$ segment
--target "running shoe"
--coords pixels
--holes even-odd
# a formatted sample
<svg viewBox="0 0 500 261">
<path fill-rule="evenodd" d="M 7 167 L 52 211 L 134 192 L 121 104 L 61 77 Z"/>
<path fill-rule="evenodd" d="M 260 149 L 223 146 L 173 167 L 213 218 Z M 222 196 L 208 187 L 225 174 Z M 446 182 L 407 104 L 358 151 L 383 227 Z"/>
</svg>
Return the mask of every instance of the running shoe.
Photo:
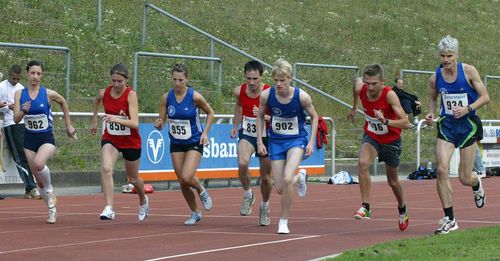
<svg viewBox="0 0 500 261">
<path fill-rule="evenodd" d="M 250 215 L 252 211 L 252 207 L 256 200 L 253 193 L 252 193 L 251 197 L 244 197 L 240 207 L 240 215 L 246 216 Z"/>
<path fill-rule="evenodd" d="M 138 217 L 139 221 L 143 221 L 149 214 L 150 210 L 149 205 L 149 200 L 147 196 L 145 196 L 145 203 L 141 206 L 139 206 Z"/>
<path fill-rule="evenodd" d="M 194 225 L 201 220 L 202 216 L 200 212 L 192 212 L 191 216 L 184 222 L 184 226 L 185 225 L 189 226 Z"/>
<path fill-rule="evenodd" d="M 437 229 L 436 229 L 434 233 L 437 234 L 447 234 L 451 231 L 457 230 L 458 229 L 458 225 L 455 219 L 451 220 L 450 221 L 449 217 L 446 216 L 439 221 L 440 227 Z"/>
<path fill-rule="evenodd" d="M 370 219 L 371 215 L 371 211 L 370 211 L 363 207 L 360 207 L 354 214 L 354 218 L 358 220 L 363 220 Z"/>
<path fill-rule="evenodd" d="M 210 211 L 212 207 L 212 200 L 206 189 L 201 193 L 199 195 L 200 199 L 205 209 L 205 210 Z"/>
<path fill-rule="evenodd" d="M 478 175 L 479 189 L 476 191 L 473 190 L 473 191 L 474 198 L 477 208 L 481 208 L 484 206 L 485 202 L 485 192 L 483 187 L 482 184 L 481 178 Z"/>
<path fill-rule="evenodd" d="M 54 208 L 49 208 L 48 211 L 48 218 L 46 222 L 49 224 L 55 224 L 56 222 L 57 216 L 57 212 L 56 207 L 52 207 Z"/>
<path fill-rule="evenodd" d="M 300 169 L 298 175 L 300 175 L 299 180 L 297 184 L 297 192 L 299 196 L 299 197 L 303 197 L 306 195 L 307 189 L 307 177 L 306 170 L 304 169 Z"/>
<path fill-rule="evenodd" d="M 53 208 L 55 207 L 57 202 L 57 198 L 54 192 L 47 192 L 45 196 L 46 201 L 48 208 Z"/>
<path fill-rule="evenodd" d="M 290 232 L 288 228 L 287 221 L 287 220 L 280 219 L 279 224 L 278 232 L 276 233 L 281 234 L 289 234 Z"/>
<path fill-rule="evenodd" d="M 24 197 L 26 199 L 42 199 L 42 197 L 36 188 L 31 189 L 29 192 L 27 192 Z"/>
<path fill-rule="evenodd" d="M 270 224 L 269 210 L 269 206 L 261 206 L 260 208 L 259 221 L 259 225 L 262 226 L 269 226 Z"/>
<path fill-rule="evenodd" d="M 403 231 L 408 228 L 409 222 L 409 216 L 405 205 L 405 212 L 401 214 L 399 214 L 399 228 L 402 232 Z"/>
<path fill-rule="evenodd" d="M 99 217 L 100 220 L 113 220 L 115 217 L 115 213 L 112 207 L 110 206 L 106 206 L 102 212 Z"/>
</svg>

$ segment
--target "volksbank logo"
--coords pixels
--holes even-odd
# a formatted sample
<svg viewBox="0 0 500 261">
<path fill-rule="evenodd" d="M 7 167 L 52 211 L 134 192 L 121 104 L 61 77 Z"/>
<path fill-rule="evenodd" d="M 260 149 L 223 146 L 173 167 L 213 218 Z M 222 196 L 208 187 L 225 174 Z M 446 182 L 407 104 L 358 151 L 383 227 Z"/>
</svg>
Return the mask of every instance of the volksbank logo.
<svg viewBox="0 0 500 261">
<path fill-rule="evenodd" d="M 153 130 L 149 135 L 147 139 L 147 154 L 149 161 L 155 164 L 159 163 L 162 159 L 164 155 L 165 147 L 165 142 L 163 137 L 161 133 L 157 130 Z"/>
</svg>

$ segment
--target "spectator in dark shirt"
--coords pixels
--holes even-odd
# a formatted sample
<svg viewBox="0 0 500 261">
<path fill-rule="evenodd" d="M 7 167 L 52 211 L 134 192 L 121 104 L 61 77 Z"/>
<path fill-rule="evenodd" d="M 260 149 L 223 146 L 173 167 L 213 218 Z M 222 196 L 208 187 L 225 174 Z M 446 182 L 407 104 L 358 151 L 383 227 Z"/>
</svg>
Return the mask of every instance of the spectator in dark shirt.
<svg viewBox="0 0 500 261">
<path fill-rule="evenodd" d="M 421 103 L 416 95 L 411 94 L 403 90 L 404 86 L 404 82 L 403 79 L 397 78 L 394 85 L 393 90 L 397 95 L 400 101 L 402 107 L 406 114 L 408 115 L 412 113 L 414 117 L 414 125 L 418 124 L 418 115 L 421 114 Z"/>
</svg>

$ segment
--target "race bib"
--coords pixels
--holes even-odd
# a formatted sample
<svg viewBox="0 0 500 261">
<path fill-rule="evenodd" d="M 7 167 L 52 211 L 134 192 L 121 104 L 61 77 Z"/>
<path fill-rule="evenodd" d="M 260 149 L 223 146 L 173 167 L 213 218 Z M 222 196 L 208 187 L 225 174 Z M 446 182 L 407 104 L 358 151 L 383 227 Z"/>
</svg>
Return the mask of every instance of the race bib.
<svg viewBox="0 0 500 261">
<path fill-rule="evenodd" d="M 169 119 L 169 133 L 176 139 L 183 140 L 187 140 L 192 137 L 191 129 L 191 125 L 189 120 L 171 119 Z"/>
<path fill-rule="evenodd" d="M 295 135 L 299 134 L 298 118 L 297 117 L 289 118 L 283 118 L 275 116 L 273 116 L 272 119 L 272 128 L 274 133 L 284 135 Z"/>
<path fill-rule="evenodd" d="M 25 124 L 25 128 L 32 131 L 45 130 L 49 127 L 49 125 L 47 115 L 43 114 L 38 114 L 36 115 L 25 115 L 24 118 Z"/>
<path fill-rule="evenodd" d="M 257 137 L 257 128 L 256 124 L 257 122 L 257 118 L 243 116 L 242 129 L 243 127 L 243 134 L 253 137 Z M 262 133 L 262 137 L 266 137 L 267 134 L 264 127 L 264 129 Z"/>
<path fill-rule="evenodd" d="M 467 93 L 461 93 L 459 94 L 442 94 L 444 110 L 445 110 L 445 114 L 449 115 L 453 115 L 452 108 L 455 107 L 466 107 L 470 104 L 468 104 Z"/>
<path fill-rule="evenodd" d="M 388 127 L 389 126 L 385 125 L 376 118 L 371 117 L 367 115 L 365 115 L 365 120 L 367 121 L 368 125 L 368 126 L 367 130 L 378 135 L 380 135 L 387 134 L 388 132 Z"/>
<path fill-rule="evenodd" d="M 118 136 L 132 135 L 129 127 L 127 127 L 115 122 L 106 122 L 106 129 L 108 133 L 108 134 Z M 126 120 L 129 118 L 126 116 L 115 116 L 118 117 L 120 119 L 122 119 Z"/>
</svg>

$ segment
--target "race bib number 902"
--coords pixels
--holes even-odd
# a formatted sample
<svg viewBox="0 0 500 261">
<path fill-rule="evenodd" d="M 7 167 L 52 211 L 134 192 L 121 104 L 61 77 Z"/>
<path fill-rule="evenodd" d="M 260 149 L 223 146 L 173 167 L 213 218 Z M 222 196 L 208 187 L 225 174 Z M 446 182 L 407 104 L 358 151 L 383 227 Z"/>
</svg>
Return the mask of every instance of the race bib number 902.
<svg viewBox="0 0 500 261">
<path fill-rule="evenodd" d="M 272 129 L 274 133 L 284 135 L 295 135 L 299 134 L 298 119 L 297 117 L 287 118 L 283 118 L 275 116 L 273 116 L 272 119 Z"/>
</svg>

